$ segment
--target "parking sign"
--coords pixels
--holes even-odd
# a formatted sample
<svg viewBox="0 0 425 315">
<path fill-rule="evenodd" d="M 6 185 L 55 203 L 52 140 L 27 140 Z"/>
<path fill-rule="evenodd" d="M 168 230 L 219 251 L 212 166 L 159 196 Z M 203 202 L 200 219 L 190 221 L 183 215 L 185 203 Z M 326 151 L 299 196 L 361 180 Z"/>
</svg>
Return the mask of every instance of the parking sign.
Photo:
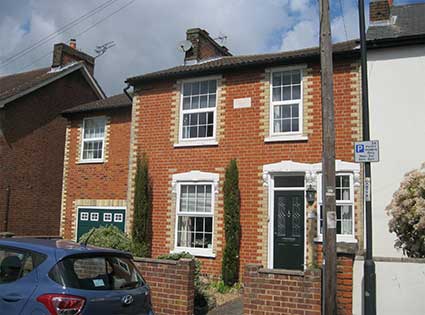
<svg viewBox="0 0 425 315">
<path fill-rule="evenodd" d="M 379 141 L 377 140 L 374 140 L 370 141 L 357 142 L 356 141 L 354 150 L 355 154 L 355 162 L 361 163 L 364 162 L 379 162 Z"/>
</svg>

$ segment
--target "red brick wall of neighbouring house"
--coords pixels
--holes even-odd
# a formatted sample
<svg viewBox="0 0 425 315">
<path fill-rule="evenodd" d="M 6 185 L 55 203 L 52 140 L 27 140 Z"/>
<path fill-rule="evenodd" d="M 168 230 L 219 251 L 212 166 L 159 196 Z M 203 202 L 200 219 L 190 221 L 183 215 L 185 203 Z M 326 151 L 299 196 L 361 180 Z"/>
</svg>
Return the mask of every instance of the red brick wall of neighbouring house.
<svg viewBox="0 0 425 315">
<path fill-rule="evenodd" d="M 130 136 L 131 112 L 131 107 L 126 108 L 99 112 L 75 114 L 69 116 L 67 150 L 66 149 L 67 159 L 65 163 L 65 174 L 63 199 L 64 205 L 64 216 L 62 219 L 62 236 L 68 239 L 73 239 L 75 236 L 75 224 L 76 200 L 127 200 L 127 195 L 128 167 Z M 79 164 L 80 146 L 81 146 L 80 139 L 83 118 L 95 116 L 105 116 L 107 119 L 105 151 L 106 161 L 102 163 Z"/>
<path fill-rule="evenodd" d="M 310 84 L 313 103 L 308 124 L 313 133 L 309 134 L 308 141 L 269 143 L 265 143 L 260 121 L 264 115 L 261 102 L 262 86 L 261 82 L 264 78 L 264 68 L 223 74 L 225 95 L 223 133 L 218 146 L 208 147 L 174 148 L 170 137 L 173 97 L 175 98 L 176 82 L 164 81 L 152 85 L 141 91 L 136 98 L 137 105 L 136 114 L 138 121 L 135 143 L 138 153 L 146 152 L 149 159 L 153 190 L 153 256 L 168 253 L 171 248 L 167 234 L 170 230 L 169 215 L 171 184 L 171 175 L 196 170 L 220 174 L 220 194 L 224 177 L 224 170 L 231 158 L 236 158 L 238 162 L 241 197 L 241 223 L 242 227 L 240 261 L 241 268 L 250 263 L 261 263 L 264 237 L 262 233 L 263 227 L 259 220 L 259 193 L 262 189 L 261 174 L 263 165 L 288 160 L 309 163 L 321 162 L 321 151 L 322 145 L 320 74 L 319 64 L 312 64 L 312 78 Z M 353 143 L 358 137 L 358 121 L 352 122 L 357 110 L 352 108 L 360 105 L 353 100 L 353 94 L 357 93 L 351 84 L 354 76 L 358 75 L 358 69 L 353 60 L 335 62 L 334 72 L 336 128 L 336 158 L 346 161 L 352 161 L 352 151 Z M 202 258 L 203 272 L 216 276 L 220 275 L 223 246 L 217 246 L 215 258 Z M 251 108 L 233 109 L 233 99 L 251 97 L 252 101 Z M 223 200 L 219 198 L 215 215 L 222 216 Z M 217 243 L 225 243 L 221 221 L 221 231 L 217 236 Z"/>
<path fill-rule="evenodd" d="M 174 261 L 151 259 L 146 259 L 136 258 L 135 263 L 141 273 L 151 288 L 152 294 L 152 302 L 155 314 L 162 315 L 193 315 L 194 309 L 194 296 L 195 292 L 194 281 L 194 276 L 195 266 L 193 260 L 184 260 Z"/>
<path fill-rule="evenodd" d="M 99 98 L 98 97 L 79 71 L 71 74 L 6 105 L 4 130 L 5 140 L 0 148 L 0 231 L 5 231 L 4 223 L 7 203 L 6 189 L 10 186 L 10 193 L 8 231 L 20 235 L 59 235 L 59 230 L 63 166 L 66 120 L 59 115 L 64 110 Z"/>
</svg>

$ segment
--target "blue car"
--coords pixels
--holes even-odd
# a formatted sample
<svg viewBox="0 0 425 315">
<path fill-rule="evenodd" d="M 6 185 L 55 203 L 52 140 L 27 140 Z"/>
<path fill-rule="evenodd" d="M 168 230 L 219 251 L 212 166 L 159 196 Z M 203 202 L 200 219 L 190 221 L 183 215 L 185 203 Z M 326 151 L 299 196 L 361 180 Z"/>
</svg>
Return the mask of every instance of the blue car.
<svg viewBox="0 0 425 315">
<path fill-rule="evenodd" d="M 91 315 L 95 314 L 110 315 L 153 315 L 150 291 L 149 287 L 132 262 L 132 256 L 125 252 L 82 245 L 74 242 L 59 240 L 12 238 L 0 239 L 0 315 Z"/>
</svg>

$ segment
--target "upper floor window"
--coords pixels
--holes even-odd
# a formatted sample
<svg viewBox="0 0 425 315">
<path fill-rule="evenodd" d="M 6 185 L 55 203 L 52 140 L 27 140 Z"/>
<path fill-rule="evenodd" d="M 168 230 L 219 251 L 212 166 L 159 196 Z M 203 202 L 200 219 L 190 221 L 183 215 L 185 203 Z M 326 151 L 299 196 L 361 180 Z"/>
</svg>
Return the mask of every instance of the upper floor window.
<svg viewBox="0 0 425 315">
<path fill-rule="evenodd" d="M 84 119 L 83 123 L 82 144 L 81 157 L 81 161 L 88 162 L 92 162 L 103 161 L 104 155 L 104 149 L 105 131 L 106 121 L 105 117 L 96 117 L 94 118 L 88 118 Z"/>
<path fill-rule="evenodd" d="M 270 118 L 271 124 L 270 128 L 272 136 L 300 134 L 302 130 L 302 71 L 301 69 L 282 71 L 272 71 L 271 98 L 271 103 Z"/>
<path fill-rule="evenodd" d="M 182 90 L 180 134 L 180 141 L 191 140 L 211 140 L 215 138 L 216 111 L 217 95 L 217 80 L 206 79 L 206 80 L 193 81 L 183 83 Z"/>
<path fill-rule="evenodd" d="M 336 177 L 336 208 L 337 220 L 336 225 L 338 241 L 350 240 L 354 240 L 354 197 L 353 178 L 351 174 L 338 174 Z M 318 199 L 319 225 L 319 235 L 322 235 L 323 225 L 323 208 L 321 182 L 321 175 L 318 178 Z"/>
</svg>

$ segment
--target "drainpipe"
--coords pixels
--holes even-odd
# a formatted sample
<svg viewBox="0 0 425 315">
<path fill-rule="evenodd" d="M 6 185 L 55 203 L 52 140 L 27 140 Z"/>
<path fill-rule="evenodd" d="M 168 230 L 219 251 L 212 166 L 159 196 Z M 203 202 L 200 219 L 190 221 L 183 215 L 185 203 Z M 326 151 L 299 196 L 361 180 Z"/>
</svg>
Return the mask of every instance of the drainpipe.
<svg viewBox="0 0 425 315">
<path fill-rule="evenodd" d="M 128 82 L 127 84 L 127 88 L 126 86 L 123 90 L 124 94 L 128 97 L 130 101 L 132 101 L 132 97 L 128 92 L 128 91 L 131 87 L 131 86 Z"/>
<path fill-rule="evenodd" d="M 6 188 L 6 207 L 5 212 L 4 227 L 4 231 L 7 232 L 8 232 L 8 225 L 9 217 L 10 203 L 10 199 L 11 189 L 9 184 Z"/>
</svg>

